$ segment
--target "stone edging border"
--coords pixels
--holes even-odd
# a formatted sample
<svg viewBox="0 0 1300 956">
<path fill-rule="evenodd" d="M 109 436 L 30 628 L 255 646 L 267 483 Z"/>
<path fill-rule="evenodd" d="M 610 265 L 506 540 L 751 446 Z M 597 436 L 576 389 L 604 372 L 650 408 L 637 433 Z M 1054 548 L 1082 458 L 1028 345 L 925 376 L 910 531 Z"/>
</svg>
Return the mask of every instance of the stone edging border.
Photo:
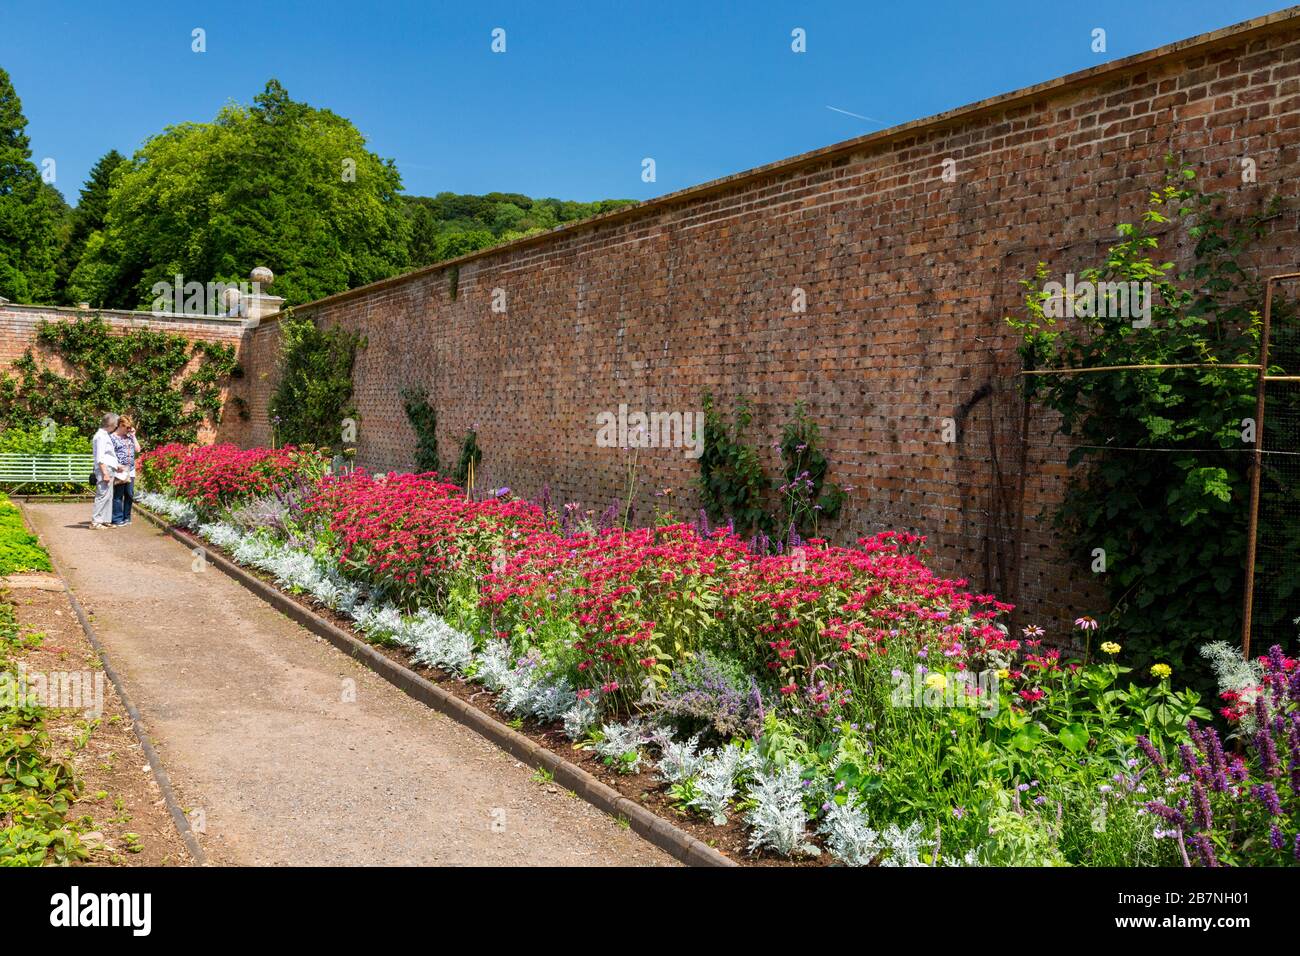
<svg viewBox="0 0 1300 956">
<path fill-rule="evenodd" d="M 77 599 L 59 562 L 50 554 L 51 565 L 62 583 L 64 592 L 87 638 L 96 652 L 103 668 L 131 720 L 134 733 L 139 741 L 155 780 L 158 784 L 165 805 L 180 835 L 196 865 L 205 867 L 208 863 L 206 855 L 199 843 L 181 806 L 161 761 L 144 728 L 141 715 L 129 696 L 118 673 L 112 665 L 106 651 L 84 609 Z"/>
<path fill-rule="evenodd" d="M 386 681 L 418 701 L 456 720 L 529 766 L 551 772 L 556 784 L 570 790 L 594 807 L 612 816 L 627 820 L 632 830 L 679 861 L 690 866 L 736 867 L 738 863 L 605 784 L 585 770 L 498 721 L 406 667 L 394 661 L 252 574 L 207 546 L 204 541 L 176 527 L 137 503 L 134 508 L 152 523 L 184 545 L 205 549 L 205 560 L 289 618 L 362 663 Z"/>
</svg>

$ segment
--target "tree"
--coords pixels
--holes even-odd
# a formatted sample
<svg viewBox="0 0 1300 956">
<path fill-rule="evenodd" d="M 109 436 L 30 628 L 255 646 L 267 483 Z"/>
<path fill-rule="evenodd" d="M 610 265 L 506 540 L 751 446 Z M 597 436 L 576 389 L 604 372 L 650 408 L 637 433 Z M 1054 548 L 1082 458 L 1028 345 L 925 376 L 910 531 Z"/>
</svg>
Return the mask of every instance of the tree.
<svg viewBox="0 0 1300 956">
<path fill-rule="evenodd" d="M 98 160 L 80 194 L 78 204 L 72 214 L 69 232 L 63 244 L 56 266 L 56 292 L 60 300 L 70 304 L 87 300 L 98 306 L 102 301 L 94 292 L 102 293 L 98 283 L 87 283 L 84 277 L 74 290 L 69 285 L 93 237 L 99 237 L 93 242 L 94 253 L 87 265 L 87 272 L 104 272 L 100 256 L 103 243 L 102 231 L 105 227 L 110 197 L 111 176 L 114 170 L 127 160 L 114 148 Z"/>
<path fill-rule="evenodd" d="M 241 282 L 254 265 L 268 265 L 279 277 L 274 291 L 292 304 L 319 298 L 395 274 L 406 267 L 410 226 L 399 199 L 400 177 L 394 165 L 366 149 L 365 139 L 347 119 L 292 99 L 274 78 L 249 106 L 230 105 L 211 123 L 186 123 L 170 127 L 147 143 L 113 174 L 103 240 L 91 261 L 83 257 L 84 273 L 100 277 L 106 264 L 112 273 L 105 304 L 121 307 L 150 307 L 154 283 L 173 283 L 177 273 L 187 282 Z"/>
<path fill-rule="evenodd" d="M 55 282 L 55 259 L 64 204 L 57 191 L 43 182 L 36 166 L 31 162 L 30 141 L 25 131 L 27 124 L 19 98 L 6 71 L 0 68 L 0 295 L 19 302 L 47 301 L 53 293 Z"/>
</svg>

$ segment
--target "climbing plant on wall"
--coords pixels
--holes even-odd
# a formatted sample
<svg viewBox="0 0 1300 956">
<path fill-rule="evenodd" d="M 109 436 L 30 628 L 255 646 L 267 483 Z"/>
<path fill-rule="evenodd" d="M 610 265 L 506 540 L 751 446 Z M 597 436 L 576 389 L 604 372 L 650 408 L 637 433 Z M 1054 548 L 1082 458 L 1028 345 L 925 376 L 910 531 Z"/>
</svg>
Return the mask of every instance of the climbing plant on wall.
<svg viewBox="0 0 1300 956">
<path fill-rule="evenodd" d="M 1023 336 L 1019 349 L 1026 369 L 1035 371 L 1098 367 L 1117 369 L 1106 373 L 1026 376 L 1025 395 L 1058 415 L 1058 431 L 1069 440 L 1071 477 L 1066 495 L 1052 517 L 1078 567 L 1093 569 L 1110 602 L 1106 631 L 1142 669 L 1156 662 L 1172 665 L 1185 681 L 1210 689 L 1214 681 L 1196 648 L 1207 642 L 1235 638 L 1241 628 L 1241 594 L 1246 544 L 1256 372 L 1242 367 L 1258 360 L 1263 288 L 1245 253 L 1265 233 L 1276 206 L 1231 222 L 1220 215 L 1221 197 L 1197 190 L 1192 169 L 1174 167 L 1138 224 L 1120 224 L 1118 239 L 1099 264 L 1079 273 L 1089 289 L 1148 283 L 1147 314 L 1140 321 L 1101 306 L 1101 297 L 1076 296 L 1072 307 L 1060 308 L 1061 296 L 1046 287 L 1046 265 L 1025 281 L 1025 315 L 1008 321 Z M 1300 525 L 1291 504 L 1266 519 L 1276 546 L 1270 568 L 1289 572 L 1300 559 Z M 1260 574 L 1257 622 L 1294 635 L 1291 622 L 1261 619 L 1287 606 L 1296 576 Z M 1195 243 L 1189 268 L 1181 273 L 1163 259 L 1164 246 L 1185 231 Z M 1278 421 L 1297 421 L 1284 393 L 1271 406 Z M 1288 324 L 1279 302 L 1272 317 L 1280 330 Z"/>
<path fill-rule="evenodd" d="M 475 429 L 469 429 L 463 439 L 459 457 L 453 473 L 453 481 L 463 486 L 470 487 L 474 472 L 476 472 L 484 454 L 477 443 L 477 434 Z"/>
<path fill-rule="evenodd" d="M 322 329 L 308 316 L 297 316 L 289 309 L 280 320 L 281 340 L 279 363 L 280 379 L 268 406 L 274 426 L 277 444 L 311 445 L 335 448 L 345 443 L 344 422 L 358 418 L 353 402 L 353 367 L 357 351 L 366 344 L 362 336 L 336 327 Z"/>
<path fill-rule="evenodd" d="M 102 415 L 109 411 L 133 415 L 142 440 L 152 445 L 170 442 L 194 442 L 202 425 L 220 423 L 222 412 L 222 388 L 233 378 L 242 375 L 232 345 L 191 340 L 180 334 L 149 329 L 132 329 L 117 335 L 98 314 L 72 321 L 39 323 L 36 334 L 37 349 L 29 349 L 0 376 L 0 421 L 9 426 L 32 429 L 47 419 L 88 432 L 95 430 Z"/>
<path fill-rule="evenodd" d="M 406 416 L 417 437 L 417 443 L 415 455 L 415 471 L 420 472 L 439 472 L 441 468 L 436 432 L 437 418 L 436 411 L 429 402 L 427 389 L 404 389 L 401 395 Z"/>
<path fill-rule="evenodd" d="M 767 477 L 757 448 L 744 439 L 753 416 L 749 403 L 744 397 L 736 400 L 730 425 L 724 420 L 710 392 L 703 395 L 704 445 L 700 460 L 699 486 L 706 512 L 714 520 L 732 520 L 739 534 L 775 535 L 784 544 L 794 544 L 796 536 L 809 537 L 822 533 L 822 523 L 837 518 L 846 496 L 839 486 L 826 480 L 830 463 L 821 450 L 820 429 L 808 414 L 803 402 L 797 402 L 783 428 L 777 447 L 781 457 L 781 474 L 774 480 Z M 772 514 L 766 508 L 770 492 L 775 492 L 777 504 Z"/>
</svg>

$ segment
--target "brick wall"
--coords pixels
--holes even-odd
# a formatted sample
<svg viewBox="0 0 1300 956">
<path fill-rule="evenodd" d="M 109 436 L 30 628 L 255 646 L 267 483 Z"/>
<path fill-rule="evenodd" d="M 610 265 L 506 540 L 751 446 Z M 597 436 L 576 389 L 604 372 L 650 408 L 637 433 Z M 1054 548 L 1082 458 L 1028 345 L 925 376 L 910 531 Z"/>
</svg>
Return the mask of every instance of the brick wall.
<svg viewBox="0 0 1300 956">
<path fill-rule="evenodd" d="M 1022 603 L 1029 618 L 1046 623 L 1099 607 L 1085 575 L 1070 567 L 1038 514 L 1059 498 L 1066 468 L 1050 422 L 1023 412 L 1016 398 L 1019 364 L 1004 317 L 1020 303 L 1018 282 L 1042 259 L 1057 277 L 1093 263 L 1120 221 L 1135 221 L 1170 152 L 1195 165 L 1207 187 L 1224 190 L 1232 209 L 1249 209 L 1275 190 L 1294 203 L 1300 176 L 1300 16 L 1293 10 L 655 200 L 635 208 L 327 299 L 308 308 L 320 321 L 360 331 L 369 340 L 356 365 L 360 462 L 373 469 L 411 467 L 414 439 L 401 411 L 400 389 L 425 385 L 438 409 L 440 452 L 453 461 L 466 428 L 478 427 L 485 480 L 531 496 L 548 483 L 554 498 L 600 509 L 624 494 L 631 451 L 596 446 L 596 415 L 621 405 L 656 412 L 699 408 L 701 390 L 751 397 L 757 413 L 751 434 L 775 471 L 770 445 L 791 405 L 801 398 L 820 423 L 834 480 L 855 489 L 836 535 L 899 527 L 929 534 L 938 567 Z M 638 500 L 646 516 L 652 489 L 673 488 L 681 505 L 693 508 L 697 464 L 673 448 L 640 451 Z M 274 383 L 275 321 L 250 334 L 251 442 L 268 440 L 265 401 Z M 1292 270 L 1300 263 L 1293 211 L 1263 246 L 1258 265 L 1268 271 Z M 941 441 L 941 420 L 961 419 L 958 442 Z M 1242 184 L 1241 159 L 1255 161 L 1259 184 Z M 1173 256 L 1187 260 L 1188 237 L 1169 236 Z M 507 312 L 492 312 L 493 289 L 505 290 Z M 792 312 L 794 289 L 806 291 L 807 311 Z M 955 160 L 956 182 L 940 177 L 947 159 Z"/>
<path fill-rule="evenodd" d="M 237 358 L 241 362 L 247 358 L 247 331 L 240 320 L 214 317 L 157 316 L 147 312 L 117 311 L 88 311 L 72 308 L 0 303 L 0 371 L 8 369 L 12 362 L 31 349 L 41 362 L 65 374 L 69 371 L 57 357 L 36 345 L 37 326 L 42 322 L 58 322 L 99 315 L 114 333 L 143 328 L 182 335 L 192 341 L 211 341 L 235 346 Z M 247 441 L 248 424 L 239 417 L 236 395 L 247 402 L 245 381 L 236 379 L 223 389 L 224 412 L 220 426 L 200 429 L 200 440 Z M 93 430 L 97 423 L 87 423 L 87 427 Z M 148 436 L 141 435 L 142 440 L 148 442 Z"/>
</svg>

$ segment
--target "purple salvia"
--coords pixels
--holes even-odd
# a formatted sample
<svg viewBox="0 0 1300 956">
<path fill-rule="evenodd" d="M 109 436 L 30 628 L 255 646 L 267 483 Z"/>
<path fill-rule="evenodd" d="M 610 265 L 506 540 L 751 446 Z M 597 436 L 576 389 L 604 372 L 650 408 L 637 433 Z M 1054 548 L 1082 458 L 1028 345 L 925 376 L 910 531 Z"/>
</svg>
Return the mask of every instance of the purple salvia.
<svg viewBox="0 0 1300 956">
<path fill-rule="evenodd" d="M 1294 795 L 1300 796 L 1300 711 L 1293 711 L 1290 715 L 1290 723 L 1287 734 L 1287 739 L 1290 758 L 1289 763 L 1291 788 Z"/>
<path fill-rule="evenodd" d="M 1206 791 L 1201 782 L 1197 781 L 1192 784 L 1194 811 L 1194 822 L 1199 830 L 1210 830 L 1213 826 L 1213 816 Z"/>
<path fill-rule="evenodd" d="M 1207 755 L 1211 773 L 1211 785 L 1216 792 L 1225 792 L 1228 788 L 1228 783 L 1226 775 L 1226 757 L 1217 731 L 1212 727 L 1207 727 L 1204 732 L 1204 737 L 1208 746 Z"/>
<path fill-rule="evenodd" d="M 1178 810 L 1158 800 L 1146 802 L 1145 807 L 1152 813 L 1173 824 L 1181 831 L 1188 829 L 1188 823 L 1184 815 Z"/>
<path fill-rule="evenodd" d="M 1190 837 L 1188 842 L 1196 853 L 1205 867 L 1218 867 L 1219 865 L 1208 836 L 1201 832 Z"/>
<path fill-rule="evenodd" d="M 1259 757 L 1262 769 L 1270 777 L 1282 776 L 1282 768 L 1279 761 L 1275 742 L 1272 734 L 1266 724 L 1262 724 L 1260 729 L 1254 734 L 1254 744 Z"/>
<path fill-rule="evenodd" d="M 1168 770 L 1163 758 L 1146 736 L 1142 735 L 1137 735 L 1136 742 L 1148 760 L 1160 773 L 1162 777 L 1168 775 Z"/>
<path fill-rule="evenodd" d="M 1270 828 L 1270 845 L 1274 850 L 1281 851 L 1285 849 L 1285 837 L 1280 827 L 1274 822 Z"/>
<path fill-rule="evenodd" d="M 1282 810 L 1276 790 L 1271 783 L 1265 783 L 1251 786 L 1251 792 L 1272 816 L 1282 816 Z"/>
<path fill-rule="evenodd" d="M 1188 774 L 1198 780 L 1204 781 L 1205 775 L 1205 769 L 1190 746 L 1184 743 L 1179 745 L 1178 750 L 1184 766 Z"/>
<path fill-rule="evenodd" d="M 1267 694 L 1262 691 L 1255 697 L 1254 703 L 1255 715 L 1257 726 L 1261 729 L 1268 729 L 1270 722 L 1270 714 L 1267 699 Z"/>
</svg>

